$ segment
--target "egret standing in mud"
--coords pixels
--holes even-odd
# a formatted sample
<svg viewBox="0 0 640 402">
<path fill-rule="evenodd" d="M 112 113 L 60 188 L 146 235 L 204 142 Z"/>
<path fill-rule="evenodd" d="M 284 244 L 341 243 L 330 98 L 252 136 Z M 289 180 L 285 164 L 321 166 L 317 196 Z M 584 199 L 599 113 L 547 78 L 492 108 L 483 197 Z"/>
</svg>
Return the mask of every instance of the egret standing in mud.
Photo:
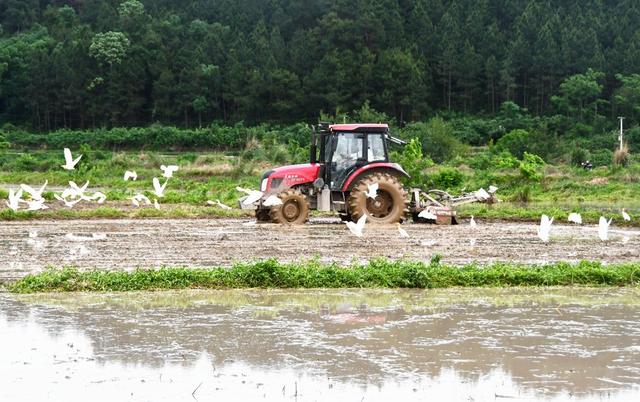
<svg viewBox="0 0 640 402">
<path fill-rule="evenodd" d="M 609 226 L 612 220 L 612 218 L 607 221 L 605 217 L 601 216 L 599 220 L 598 231 L 598 235 L 601 241 L 607 241 L 608 239 L 608 232 Z"/>
<path fill-rule="evenodd" d="M 351 233 L 358 237 L 362 237 L 363 235 L 363 230 L 367 219 L 367 215 L 366 214 L 364 215 L 358 219 L 357 223 L 351 222 L 346 222 L 347 229 L 348 228 L 351 232 Z"/>
<path fill-rule="evenodd" d="M 621 211 L 621 214 L 624 220 L 626 221 L 630 221 L 631 219 L 629 215 L 625 210 L 624 207 Z"/>
<path fill-rule="evenodd" d="M 408 238 L 409 236 L 409 234 L 402 228 L 400 223 L 397 224 L 397 225 L 400 236 L 400 237 L 404 238 Z"/>
<path fill-rule="evenodd" d="M 549 241 L 550 235 L 551 226 L 554 218 L 550 218 L 546 215 L 542 215 L 539 228 L 538 231 L 538 237 L 545 243 Z"/>
<path fill-rule="evenodd" d="M 580 214 L 576 213 L 570 213 L 568 217 L 568 222 L 572 222 L 576 224 L 582 224 L 582 219 Z"/>
<path fill-rule="evenodd" d="M 476 223 L 473 215 L 472 214 L 469 222 L 471 228 L 476 228 L 477 224 Z"/>
</svg>

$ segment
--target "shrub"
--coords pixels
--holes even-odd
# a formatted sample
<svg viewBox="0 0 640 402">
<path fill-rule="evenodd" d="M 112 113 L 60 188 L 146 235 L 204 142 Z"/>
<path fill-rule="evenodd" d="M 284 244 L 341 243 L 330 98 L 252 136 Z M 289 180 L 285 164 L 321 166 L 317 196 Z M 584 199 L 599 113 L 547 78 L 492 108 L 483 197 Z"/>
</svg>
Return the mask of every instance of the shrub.
<svg viewBox="0 0 640 402">
<path fill-rule="evenodd" d="M 576 147 L 571 151 L 571 153 L 570 160 L 572 165 L 576 166 L 580 166 L 584 161 L 590 160 L 590 154 L 588 150 L 582 148 Z"/>
<path fill-rule="evenodd" d="M 453 129 L 451 125 L 439 117 L 430 119 L 427 123 L 413 123 L 409 124 L 399 132 L 404 139 L 419 138 L 422 145 L 423 153 L 430 156 L 435 162 L 443 162 L 449 160 L 458 155 L 462 154 L 465 148 L 454 136 Z"/>
<path fill-rule="evenodd" d="M 530 150 L 531 139 L 528 131 L 521 129 L 517 129 L 509 132 L 496 141 L 496 148 L 499 150 L 506 150 L 518 158 L 522 158 L 525 152 Z"/>
<path fill-rule="evenodd" d="M 395 158 L 398 162 L 407 172 L 411 177 L 407 180 L 407 184 L 412 187 L 418 187 L 424 185 L 426 181 L 424 170 L 429 167 L 433 166 L 433 162 L 428 156 L 424 156 L 422 152 L 422 147 L 418 138 L 413 138 L 405 147 L 402 152 Z"/>
<path fill-rule="evenodd" d="M 441 169 L 436 173 L 430 176 L 430 181 L 432 186 L 439 189 L 448 190 L 460 186 L 464 180 L 464 176 L 462 172 L 454 168 L 445 167 Z"/>
<path fill-rule="evenodd" d="M 629 164 L 630 156 L 629 150 L 626 144 L 624 144 L 621 148 L 617 149 L 613 154 L 613 156 L 612 161 L 614 166 L 626 166 Z"/>
<path fill-rule="evenodd" d="M 591 153 L 591 161 L 594 167 L 604 166 L 608 166 L 611 162 L 613 157 L 613 152 L 608 149 L 600 149 Z"/>
</svg>

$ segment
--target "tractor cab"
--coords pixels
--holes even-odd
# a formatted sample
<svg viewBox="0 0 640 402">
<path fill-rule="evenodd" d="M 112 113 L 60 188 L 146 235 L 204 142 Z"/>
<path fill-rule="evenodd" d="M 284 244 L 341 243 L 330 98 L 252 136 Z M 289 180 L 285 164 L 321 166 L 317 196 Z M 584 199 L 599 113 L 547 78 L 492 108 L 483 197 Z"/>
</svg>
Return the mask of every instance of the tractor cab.
<svg viewBox="0 0 640 402">
<path fill-rule="evenodd" d="M 387 144 L 389 140 L 399 144 L 404 144 L 403 141 L 393 138 L 389 134 L 388 124 L 338 124 L 332 125 L 320 124 L 318 132 L 314 130 L 311 147 L 311 164 L 321 164 L 319 176 L 331 191 L 342 191 L 346 183 L 354 172 L 370 164 L 389 164 L 388 148 Z"/>
</svg>

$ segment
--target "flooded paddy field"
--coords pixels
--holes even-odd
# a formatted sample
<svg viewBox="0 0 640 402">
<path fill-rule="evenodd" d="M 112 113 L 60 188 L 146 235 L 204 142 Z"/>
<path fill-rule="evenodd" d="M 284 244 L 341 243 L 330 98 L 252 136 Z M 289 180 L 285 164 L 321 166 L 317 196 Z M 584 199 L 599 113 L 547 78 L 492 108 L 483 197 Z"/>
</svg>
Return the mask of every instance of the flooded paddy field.
<svg viewBox="0 0 640 402">
<path fill-rule="evenodd" d="M 272 291 L 256 290 L 14 295 L 0 293 L 0 400 L 184 401 L 243 400 L 289 401 L 340 401 L 436 400 L 479 401 L 516 400 L 635 401 L 640 397 L 640 290 L 604 288 L 529 288 L 519 289 L 377 290 L 340 290 Z"/>
<path fill-rule="evenodd" d="M 611 227 L 608 242 L 599 241 L 596 226 L 553 225 L 550 243 L 542 243 L 537 236 L 537 225 L 530 223 L 486 222 L 478 219 L 478 227 L 472 230 L 466 222 L 456 226 L 443 226 L 416 224 L 403 225 L 410 238 L 400 237 L 396 226 L 366 226 L 364 238 L 354 237 L 338 219 L 314 218 L 309 224 L 291 227 L 274 224 L 246 225 L 251 219 L 111 219 L 1 222 L 0 227 L 0 255 L 7 256 L 0 268 L 0 281 L 17 279 L 29 273 L 39 272 L 48 266 L 75 266 L 81 269 L 97 268 L 112 269 L 154 268 L 162 266 L 187 267 L 229 266 L 234 263 L 272 258 L 285 262 L 314 258 L 324 262 L 350 263 L 367 261 L 377 257 L 428 261 L 438 253 L 445 263 L 461 264 L 471 262 L 488 263 L 498 261 L 512 261 L 526 263 L 590 260 L 612 262 L 636 261 L 640 253 L 640 230 Z"/>
</svg>

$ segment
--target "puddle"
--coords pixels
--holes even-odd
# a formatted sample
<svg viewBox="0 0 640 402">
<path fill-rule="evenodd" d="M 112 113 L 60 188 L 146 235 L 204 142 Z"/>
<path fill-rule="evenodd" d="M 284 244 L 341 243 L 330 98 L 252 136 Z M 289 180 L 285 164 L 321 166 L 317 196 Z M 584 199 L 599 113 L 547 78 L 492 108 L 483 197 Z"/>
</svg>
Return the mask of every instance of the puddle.
<svg viewBox="0 0 640 402">
<path fill-rule="evenodd" d="M 585 288 L 571 289 L 548 288 L 544 289 L 462 289 L 411 291 L 402 290 L 208 291 L 187 291 L 146 293 L 19 295 L 0 294 L 0 400 L 76 400 L 83 397 L 101 401 L 259 400 L 352 400 L 356 401 L 421 400 L 493 401 L 509 398 L 520 400 L 636 400 L 640 394 L 640 289 Z"/>
</svg>

